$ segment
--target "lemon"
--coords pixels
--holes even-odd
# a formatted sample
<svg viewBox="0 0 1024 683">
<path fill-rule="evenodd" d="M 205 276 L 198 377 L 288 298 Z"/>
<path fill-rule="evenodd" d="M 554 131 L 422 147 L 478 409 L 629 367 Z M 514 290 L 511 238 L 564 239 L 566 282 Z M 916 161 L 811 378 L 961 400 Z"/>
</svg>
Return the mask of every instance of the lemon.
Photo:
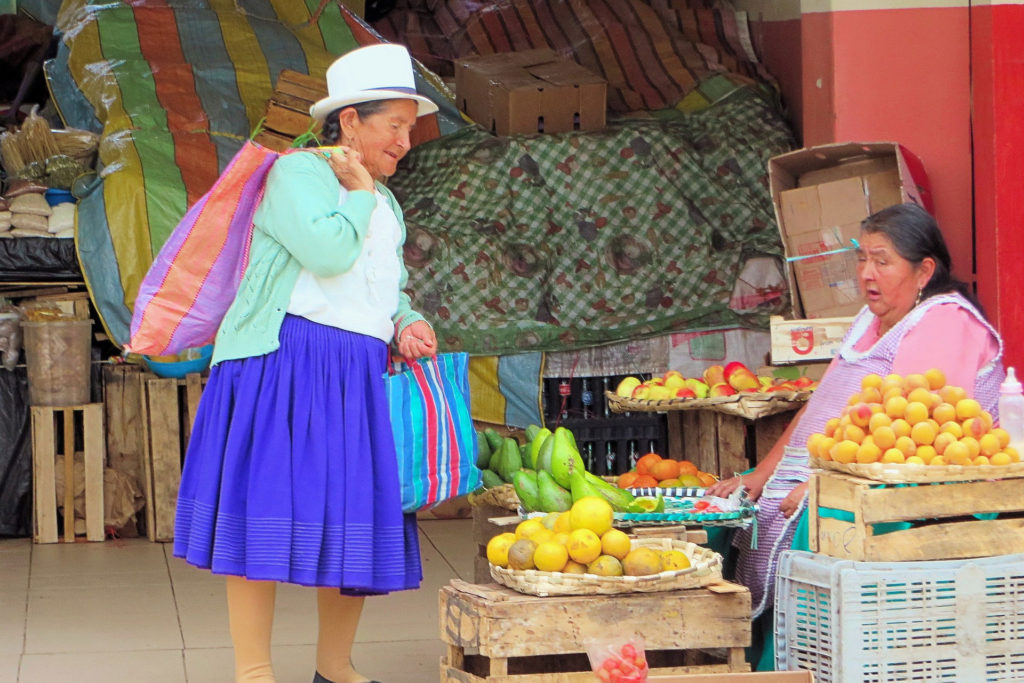
<svg viewBox="0 0 1024 683">
<path fill-rule="evenodd" d="M 545 528 L 541 519 L 537 518 L 529 518 L 519 523 L 515 530 L 515 535 L 517 539 L 529 538 L 536 532 Z"/>
<path fill-rule="evenodd" d="M 534 553 L 533 560 L 537 570 L 552 572 L 560 572 L 565 566 L 569 559 L 568 553 L 565 546 L 555 541 L 546 541 L 538 545 Z"/>
<path fill-rule="evenodd" d="M 582 564 L 588 564 L 596 559 L 601 554 L 602 548 L 602 544 L 600 538 L 592 530 L 583 528 L 575 530 L 571 533 L 566 547 L 569 555 L 574 560 Z"/>
<path fill-rule="evenodd" d="M 631 548 L 631 542 L 627 534 L 617 529 L 610 529 L 601 536 L 601 542 L 603 554 L 612 556 L 621 561 L 629 552 Z"/>
<path fill-rule="evenodd" d="M 558 516 L 554 524 L 553 529 L 557 534 L 563 532 L 568 533 L 572 531 L 570 516 L 569 511 L 558 513 Z"/>
<path fill-rule="evenodd" d="M 666 550 L 661 553 L 661 564 L 663 570 L 673 570 L 686 569 L 691 566 L 691 562 L 688 556 L 680 550 Z"/>
<path fill-rule="evenodd" d="M 489 563 L 506 568 L 508 564 L 508 554 L 510 546 L 517 540 L 514 533 L 506 532 L 493 537 L 487 542 L 486 553 Z"/>
<path fill-rule="evenodd" d="M 528 538 L 538 544 L 553 540 L 556 535 L 554 531 L 545 528 L 533 532 L 526 538 Z"/>
<path fill-rule="evenodd" d="M 612 527 L 613 517 L 613 508 L 607 500 L 593 496 L 586 496 L 574 502 L 569 512 L 571 525 L 574 530 L 588 529 L 599 537 Z"/>
</svg>

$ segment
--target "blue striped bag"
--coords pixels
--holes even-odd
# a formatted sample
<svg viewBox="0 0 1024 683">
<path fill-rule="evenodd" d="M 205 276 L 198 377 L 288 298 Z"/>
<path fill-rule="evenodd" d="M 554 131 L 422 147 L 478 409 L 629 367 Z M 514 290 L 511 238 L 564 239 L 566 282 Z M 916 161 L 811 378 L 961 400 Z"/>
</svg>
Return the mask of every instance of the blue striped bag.
<svg viewBox="0 0 1024 683">
<path fill-rule="evenodd" d="M 385 377 L 392 425 L 398 460 L 403 511 L 407 513 L 429 508 L 445 500 L 469 493 L 481 485 L 482 474 L 476 465 L 478 444 L 471 417 L 468 369 L 468 355 L 464 353 L 451 353 L 420 359 L 410 364 L 396 363 L 395 371 Z"/>
</svg>

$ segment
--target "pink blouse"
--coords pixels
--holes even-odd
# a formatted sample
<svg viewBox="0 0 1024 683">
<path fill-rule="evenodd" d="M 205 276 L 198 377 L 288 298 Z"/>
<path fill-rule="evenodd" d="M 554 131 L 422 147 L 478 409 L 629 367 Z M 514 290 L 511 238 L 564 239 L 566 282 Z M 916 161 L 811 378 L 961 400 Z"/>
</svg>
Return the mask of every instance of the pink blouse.
<svg viewBox="0 0 1024 683">
<path fill-rule="evenodd" d="M 998 342 L 984 325 L 968 311 L 954 303 L 946 303 L 935 306 L 905 335 L 901 342 L 893 363 L 892 373 L 903 375 L 923 372 L 931 368 L 940 368 L 944 373 L 948 384 L 965 388 L 969 395 L 973 395 L 976 378 L 979 371 L 997 355 L 999 349 Z M 879 340 L 879 319 L 875 318 L 861 338 L 854 345 L 855 351 L 864 352 Z"/>
</svg>

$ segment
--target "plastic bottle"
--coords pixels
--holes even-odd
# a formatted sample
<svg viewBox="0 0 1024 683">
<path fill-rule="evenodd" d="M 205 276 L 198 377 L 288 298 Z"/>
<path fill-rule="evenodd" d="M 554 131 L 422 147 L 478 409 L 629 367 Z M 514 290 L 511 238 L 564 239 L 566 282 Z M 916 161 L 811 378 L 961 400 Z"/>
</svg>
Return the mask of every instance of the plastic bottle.
<svg viewBox="0 0 1024 683">
<path fill-rule="evenodd" d="M 999 425 L 1010 434 L 1010 446 L 1014 448 L 1021 454 L 1024 447 L 1024 395 L 1022 395 L 1022 385 L 1016 378 L 1014 368 L 1010 366 L 1007 371 L 1007 376 L 1000 388 L 1000 395 L 998 400 L 999 418 Z"/>
</svg>

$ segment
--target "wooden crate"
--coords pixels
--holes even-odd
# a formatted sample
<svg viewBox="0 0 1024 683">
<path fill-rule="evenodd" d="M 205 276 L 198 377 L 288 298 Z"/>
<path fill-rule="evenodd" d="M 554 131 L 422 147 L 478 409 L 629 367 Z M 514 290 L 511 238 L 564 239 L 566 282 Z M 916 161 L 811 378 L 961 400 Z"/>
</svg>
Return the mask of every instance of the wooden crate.
<svg viewBox="0 0 1024 683">
<path fill-rule="evenodd" d="M 478 550 L 474 563 L 474 583 L 492 583 L 492 579 L 486 553 L 487 543 L 496 535 L 507 532 L 514 532 L 516 527 L 522 520 L 518 515 L 508 515 L 509 511 L 491 506 L 473 506 L 473 534 Z M 707 532 L 702 528 L 688 528 L 683 525 L 664 526 L 636 527 L 629 529 L 627 533 L 636 537 L 667 537 L 699 544 L 707 543 Z M 496 515 L 492 517 L 485 517 L 492 512 Z"/>
<path fill-rule="evenodd" d="M 668 411 L 669 449 L 668 457 L 678 460 L 690 460 L 701 470 L 727 478 L 752 467 L 762 460 L 784 431 L 795 414 L 791 412 L 779 413 L 752 420 L 707 410 Z"/>
<path fill-rule="evenodd" d="M 76 459 L 81 459 L 84 465 L 85 535 L 88 541 L 104 541 L 104 526 L 103 477 L 105 462 L 103 415 L 102 403 L 63 407 L 31 406 L 33 472 L 34 542 L 41 543 L 72 542 L 76 540 L 74 517 L 74 464 Z M 55 474 L 55 459 L 63 455 L 64 492 L 63 499 L 63 534 L 59 536 Z M 83 443 L 82 452 L 76 452 L 76 442 Z"/>
<path fill-rule="evenodd" d="M 1024 483 L 1019 479 L 943 483 L 912 486 L 886 485 L 840 473 L 819 471 L 812 474 L 809 493 L 810 546 L 812 550 L 832 557 L 860 561 L 906 561 L 958 559 L 1024 552 Z M 915 521 L 913 528 L 877 535 L 874 526 L 881 523 Z M 821 507 L 852 512 L 853 521 L 845 521 L 821 515 Z M 979 520 L 972 516 L 978 513 L 1000 513 L 1000 519 Z"/>
<path fill-rule="evenodd" d="M 142 415 L 143 478 L 146 498 L 146 528 L 149 541 L 173 541 L 175 512 L 182 464 L 206 377 L 193 373 L 182 379 L 158 378 L 150 374 L 143 380 Z"/>
<path fill-rule="evenodd" d="M 586 656 L 586 639 L 606 635 L 639 633 L 644 640 L 652 675 L 749 671 L 743 649 L 751 643 L 750 594 L 746 588 L 725 582 L 707 589 L 601 596 L 531 596 L 494 584 L 477 585 L 454 579 L 439 594 L 440 635 L 448 650 L 440 663 L 441 683 L 590 683 L 595 680 Z"/>
</svg>

